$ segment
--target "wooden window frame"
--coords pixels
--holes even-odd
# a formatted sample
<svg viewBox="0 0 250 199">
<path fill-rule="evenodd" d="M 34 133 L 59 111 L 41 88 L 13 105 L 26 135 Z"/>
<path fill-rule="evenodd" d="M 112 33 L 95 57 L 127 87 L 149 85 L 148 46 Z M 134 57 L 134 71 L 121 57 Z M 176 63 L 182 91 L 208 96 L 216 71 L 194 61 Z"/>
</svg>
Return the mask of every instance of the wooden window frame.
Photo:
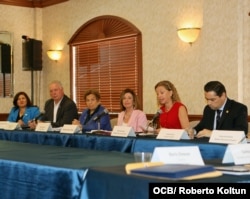
<svg viewBox="0 0 250 199">
<path fill-rule="evenodd" d="M 120 94 L 123 89 L 128 88 L 134 89 L 140 100 L 141 107 L 143 106 L 142 101 L 142 41 L 140 31 L 127 21 L 118 17 L 112 16 L 101 16 L 91 20 L 82 26 L 73 36 L 69 42 L 70 48 L 70 63 L 71 69 L 70 73 L 71 81 L 71 96 L 77 105 L 79 112 L 83 111 L 86 107 L 84 99 L 84 93 L 86 90 L 91 88 L 96 89 L 100 92 L 102 105 L 108 109 L 110 113 L 116 113 L 120 112 Z M 92 36 L 96 34 L 96 38 Z"/>
</svg>

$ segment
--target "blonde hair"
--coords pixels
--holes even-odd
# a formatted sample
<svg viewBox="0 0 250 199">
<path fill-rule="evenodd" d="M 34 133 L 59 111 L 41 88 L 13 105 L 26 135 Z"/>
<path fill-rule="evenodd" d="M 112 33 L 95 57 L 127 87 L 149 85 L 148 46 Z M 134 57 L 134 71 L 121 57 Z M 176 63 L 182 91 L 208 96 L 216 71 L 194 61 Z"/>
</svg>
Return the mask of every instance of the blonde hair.
<svg viewBox="0 0 250 199">
<path fill-rule="evenodd" d="M 157 87 L 162 86 L 167 90 L 170 91 L 172 91 L 173 94 L 172 94 L 171 98 L 173 102 L 181 102 L 179 95 L 176 88 L 171 82 L 167 80 L 165 80 L 158 82 L 155 86 L 155 91 Z"/>
</svg>

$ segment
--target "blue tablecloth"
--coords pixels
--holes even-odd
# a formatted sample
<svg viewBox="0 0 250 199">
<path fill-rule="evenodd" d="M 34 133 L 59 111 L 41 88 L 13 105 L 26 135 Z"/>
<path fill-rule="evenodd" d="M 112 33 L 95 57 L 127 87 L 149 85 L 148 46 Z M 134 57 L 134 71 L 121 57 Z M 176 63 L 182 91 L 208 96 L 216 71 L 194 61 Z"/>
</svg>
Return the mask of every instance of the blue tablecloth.
<svg viewBox="0 0 250 199">
<path fill-rule="evenodd" d="M 123 165 L 134 161 L 133 154 L 116 152 L 107 152 L 90 150 L 55 146 L 42 145 L 4 141 L 0 141 L 0 198 L 3 199 L 60 199 L 73 199 L 86 198 L 87 190 L 84 184 L 86 174 L 91 167 L 106 167 L 108 166 Z"/>
<path fill-rule="evenodd" d="M 247 191 L 249 191 L 250 183 L 250 175 L 237 176 L 229 175 L 223 175 L 218 177 L 197 179 L 198 180 L 179 180 L 163 179 L 147 177 L 141 177 L 133 175 L 127 175 L 124 170 L 124 167 L 120 166 L 113 167 L 109 167 L 95 168 L 90 169 L 86 176 L 86 180 L 83 186 L 88 188 L 86 193 L 89 194 L 81 199 L 118 199 L 149 199 L 149 183 L 164 183 L 163 185 L 167 187 L 171 187 L 175 186 L 178 187 L 182 184 L 176 185 L 176 183 L 186 183 L 190 184 L 196 189 L 201 189 L 203 184 L 207 187 L 214 186 L 223 186 L 222 182 L 223 183 L 233 186 L 236 182 L 241 184 L 237 188 L 243 188 L 242 183 L 246 183 Z M 164 195 L 160 195 L 159 198 L 199 198 L 205 195 L 199 195 L 201 194 L 174 195 L 170 195 L 166 194 Z M 244 199 L 249 197 L 249 195 L 238 195 L 238 197 Z M 212 195 L 206 195 L 207 198 L 212 198 L 216 197 L 213 193 Z M 226 195 L 230 198 L 229 196 L 234 197 L 233 195 Z M 223 195 L 221 195 L 217 197 L 223 197 Z M 154 197 L 157 198 L 157 196 Z"/>
<path fill-rule="evenodd" d="M 4 140 L 20 142 L 37 144 L 44 145 L 50 145 L 68 147 L 90 149 L 105 151 L 116 151 L 129 153 L 140 152 L 153 152 L 155 147 L 180 146 L 198 146 L 200 150 L 203 159 L 222 159 L 224 155 L 227 145 L 223 144 L 217 144 L 209 143 L 207 139 L 183 140 L 178 140 L 174 141 L 170 140 L 158 140 L 154 138 L 130 137 L 125 138 L 123 137 L 117 137 L 100 135 L 88 134 L 65 134 L 50 132 L 38 132 L 26 130 L 18 130 L 12 131 L 4 130 L 0 130 L 0 140 Z"/>
<path fill-rule="evenodd" d="M 84 174 L 85 172 L 82 168 L 81 170 L 75 169 L 58 168 L 49 166 L 33 164 L 22 162 L 17 162 L 9 160 L 0 160 L 0 197 L 4 199 L 26 199 L 31 198 L 42 199 L 46 198 L 47 199 L 66 199 L 79 198 L 82 188 L 84 180 Z"/>
<path fill-rule="evenodd" d="M 54 146 L 33 144 L 27 143 L 6 141 L 0 140 L 0 198 L 9 199 L 17 198 L 22 199 L 33 198 L 40 199 L 72 199 L 76 198 L 87 199 L 107 199 L 105 198 L 114 199 L 127 199 L 148 198 L 148 187 L 150 182 L 168 182 L 156 179 L 125 175 L 125 165 L 134 161 L 133 154 L 114 151 L 107 151 L 93 150 L 60 146 Z M 135 139 L 134 145 L 131 150 L 152 150 L 154 146 L 176 144 L 176 141 L 153 140 L 147 139 Z M 223 182 L 240 183 L 245 182 L 250 183 L 249 176 L 226 176 L 197 180 L 189 182 L 199 182 L 203 183 L 214 182 Z M 206 145 L 208 152 L 214 145 L 208 143 Z M 178 142 L 185 144 L 194 142 Z M 152 147 L 148 147 L 150 142 Z M 198 143 L 202 147 L 204 144 Z"/>
<path fill-rule="evenodd" d="M 82 135 L 76 134 L 73 136 L 71 136 L 72 141 L 71 146 L 73 147 L 98 150 L 110 151 L 114 151 L 125 152 L 130 153 L 135 140 L 134 138 L 115 137 L 107 136 L 101 136 L 89 134 L 84 134 Z"/>
<path fill-rule="evenodd" d="M 0 133 L 0 139 L 3 140 L 13 141 L 18 142 L 29 143 L 45 145 L 64 146 L 68 146 L 70 143 L 70 136 L 67 134 L 63 134 L 55 133 L 51 132 L 51 133 L 42 132 L 38 132 L 27 130 L 12 130 L 14 131 L 8 130 L 2 130 L 1 128 Z"/>
<path fill-rule="evenodd" d="M 132 149 L 132 152 L 153 152 L 155 147 L 159 147 L 178 146 L 198 146 L 200 150 L 201 155 L 203 159 L 222 159 L 224 155 L 227 145 L 223 144 L 219 144 L 209 143 L 207 139 L 184 140 L 179 141 L 167 140 L 146 139 L 136 139 Z"/>
</svg>

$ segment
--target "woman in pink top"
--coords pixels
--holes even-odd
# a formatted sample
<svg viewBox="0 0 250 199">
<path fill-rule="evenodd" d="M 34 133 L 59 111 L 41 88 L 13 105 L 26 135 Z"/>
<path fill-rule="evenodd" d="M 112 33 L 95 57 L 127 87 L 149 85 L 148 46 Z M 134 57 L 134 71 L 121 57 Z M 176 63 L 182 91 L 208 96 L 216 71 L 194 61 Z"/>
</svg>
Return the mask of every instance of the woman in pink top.
<svg viewBox="0 0 250 199">
<path fill-rule="evenodd" d="M 140 106 L 138 100 L 138 98 L 134 91 L 132 89 L 126 88 L 128 89 L 123 90 L 120 96 L 120 105 L 122 112 L 121 111 L 118 115 L 118 119 L 117 124 L 119 126 L 129 126 L 133 128 L 135 132 L 143 132 L 143 128 L 144 130 L 146 128 L 148 123 L 146 115 L 141 109 L 140 111 Z"/>
<path fill-rule="evenodd" d="M 169 81 L 160 81 L 155 85 L 155 89 L 159 106 L 162 111 L 159 118 L 159 123 L 161 128 L 178 129 L 185 129 L 189 128 L 189 121 L 187 109 L 184 104 L 181 103 L 180 98 L 176 89 L 174 85 Z"/>
</svg>

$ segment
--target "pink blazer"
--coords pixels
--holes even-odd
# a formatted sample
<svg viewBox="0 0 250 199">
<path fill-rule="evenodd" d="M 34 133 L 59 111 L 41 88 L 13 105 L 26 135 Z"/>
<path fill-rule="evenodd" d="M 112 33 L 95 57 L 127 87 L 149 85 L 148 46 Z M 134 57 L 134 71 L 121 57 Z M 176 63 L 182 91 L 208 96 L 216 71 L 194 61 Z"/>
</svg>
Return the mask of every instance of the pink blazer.
<svg viewBox="0 0 250 199">
<path fill-rule="evenodd" d="M 143 131 L 141 127 L 143 127 L 145 129 L 147 127 L 148 121 L 146 115 L 143 111 L 139 110 L 133 110 L 132 114 L 127 125 L 133 128 L 135 132 L 141 132 Z M 117 125 L 120 126 L 123 124 L 123 120 L 125 113 L 125 111 L 123 111 L 118 114 L 118 118 Z"/>
</svg>

